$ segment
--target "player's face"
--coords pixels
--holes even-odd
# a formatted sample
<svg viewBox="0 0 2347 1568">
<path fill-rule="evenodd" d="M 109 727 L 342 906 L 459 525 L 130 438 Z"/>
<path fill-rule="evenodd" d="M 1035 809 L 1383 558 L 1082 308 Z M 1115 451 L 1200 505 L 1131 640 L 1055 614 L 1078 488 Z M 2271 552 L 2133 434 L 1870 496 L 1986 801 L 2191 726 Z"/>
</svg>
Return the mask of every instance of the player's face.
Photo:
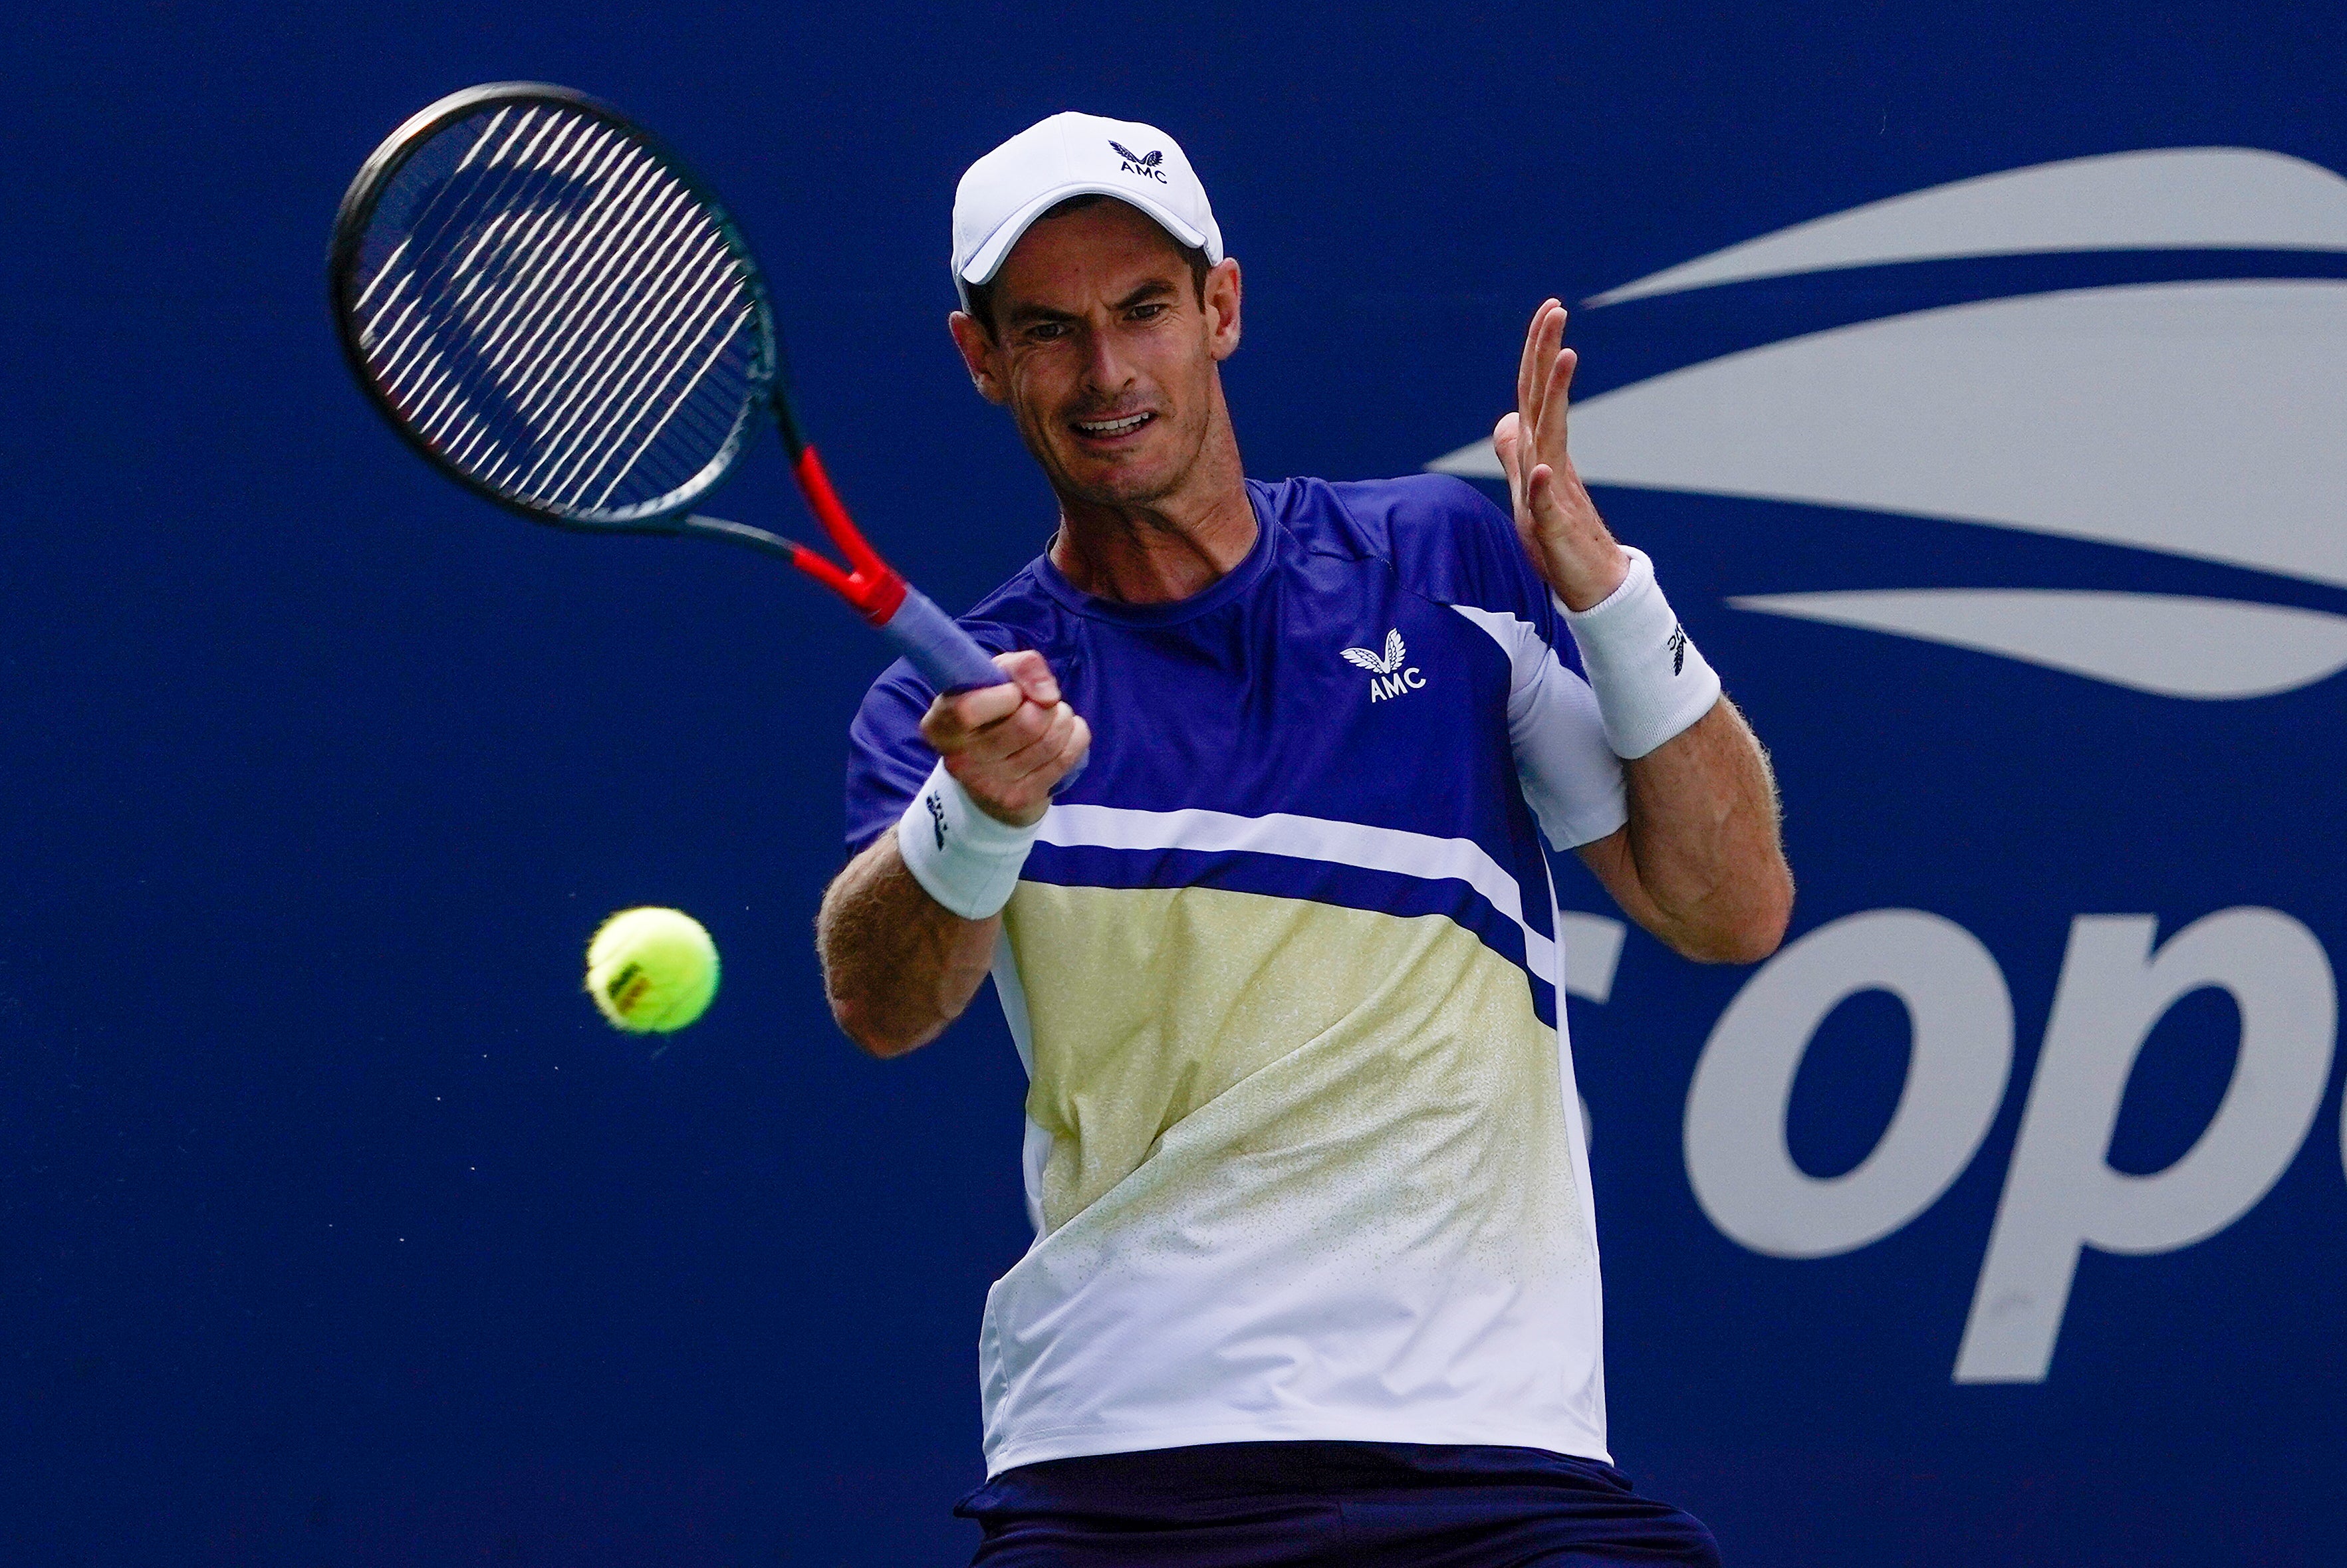
<svg viewBox="0 0 2347 1568">
<path fill-rule="evenodd" d="M 1237 268 L 1229 261 L 1209 272 L 1203 306 L 1180 249 L 1164 231 L 1136 209 L 1111 199 L 1035 225 L 1019 241 L 994 281 L 996 333 L 991 342 L 957 319 L 957 335 L 983 391 L 1012 411 L 1026 445 L 1062 495 L 1104 506 L 1146 506 L 1173 494 L 1190 472 L 1217 420 L 1225 419 L 1216 366 L 1236 345 L 1238 332 Z"/>
</svg>

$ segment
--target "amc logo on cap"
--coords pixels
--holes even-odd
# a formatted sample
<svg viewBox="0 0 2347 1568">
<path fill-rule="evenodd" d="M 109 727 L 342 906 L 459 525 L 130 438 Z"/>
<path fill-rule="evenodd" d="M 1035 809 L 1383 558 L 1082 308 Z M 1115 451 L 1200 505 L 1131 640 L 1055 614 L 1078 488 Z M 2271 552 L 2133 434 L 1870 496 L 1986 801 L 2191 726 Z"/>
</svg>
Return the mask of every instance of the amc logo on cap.
<svg viewBox="0 0 2347 1568">
<path fill-rule="evenodd" d="M 1152 151 L 1145 156 L 1137 153 L 1112 138 L 1108 143 L 1122 160 L 1119 171 L 1133 173 L 1165 184 L 1165 176 L 1160 167 L 1163 155 L 1162 149 Z"/>
</svg>

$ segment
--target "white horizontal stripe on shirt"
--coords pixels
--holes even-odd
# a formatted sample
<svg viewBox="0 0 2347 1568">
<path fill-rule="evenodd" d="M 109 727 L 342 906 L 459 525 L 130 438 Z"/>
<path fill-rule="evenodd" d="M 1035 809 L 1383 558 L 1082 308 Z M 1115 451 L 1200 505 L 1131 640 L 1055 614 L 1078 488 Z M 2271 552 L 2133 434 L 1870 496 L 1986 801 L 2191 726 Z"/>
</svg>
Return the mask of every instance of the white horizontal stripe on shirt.
<svg viewBox="0 0 2347 1568">
<path fill-rule="evenodd" d="M 1519 883 L 1477 843 L 1465 838 L 1444 838 L 1401 830 L 1285 813 L 1249 816 L 1197 808 L 1158 812 L 1092 804 L 1053 804 L 1040 824 L 1040 841 L 1065 847 L 1267 854 L 1431 880 L 1463 881 L 1521 928 L 1531 973 L 1553 987 L 1560 982 L 1555 942 L 1528 926 Z"/>
</svg>

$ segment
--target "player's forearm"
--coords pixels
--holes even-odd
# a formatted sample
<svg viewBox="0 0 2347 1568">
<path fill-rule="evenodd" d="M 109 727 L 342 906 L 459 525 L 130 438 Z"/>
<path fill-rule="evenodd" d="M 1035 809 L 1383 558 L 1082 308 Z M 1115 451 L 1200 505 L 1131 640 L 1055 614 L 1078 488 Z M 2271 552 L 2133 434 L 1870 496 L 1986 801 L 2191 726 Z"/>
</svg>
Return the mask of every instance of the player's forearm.
<svg viewBox="0 0 2347 1568">
<path fill-rule="evenodd" d="M 1593 864 L 1629 913 L 1685 957 L 1713 962 L 1752 963 L 1776 950 L 1789 917 L 1793 885 L 1781 846 L 1775 785 L 1765 753 L 1738 711 L 1723 696 L 1701 720 L 1650 753 L 1625 764 L 1628 826 L 1608 844 L 1614 866 Z"/>
<path fill-rule="evenodd" d="M 817 917 L 817 943 L 829 1004 L 839 1027 L 862 1049 L 881 1059 L 903 1054 L 934 1039 L 966 1009 L 990 966 L 1000 917 L 972 920 L 953 915 L 925 892 L 906 866 L 894 834 L 890 832 L 852 860 L 827 889 Z"/>
</svg>

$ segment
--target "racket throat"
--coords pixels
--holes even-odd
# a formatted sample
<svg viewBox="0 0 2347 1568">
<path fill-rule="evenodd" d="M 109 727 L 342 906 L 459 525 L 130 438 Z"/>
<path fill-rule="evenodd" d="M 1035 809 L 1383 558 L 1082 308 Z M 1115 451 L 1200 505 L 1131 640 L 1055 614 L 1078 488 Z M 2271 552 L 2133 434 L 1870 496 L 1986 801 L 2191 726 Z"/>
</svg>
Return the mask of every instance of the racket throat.
<svg viewBox="0 0 2347 1568">
<path fill-rule="evenodd" d="M 854 525 L 831 482 L 814 445 L 800 445 L 793 458 L 794 475 L 811 510 L 835 546 L 848 559 L 850 569 L 843 572 L 830 561 L 801 546 L 794 562 L 840 593 L 871 626 L 884 626 L 894 616 L 907 595 L 906 580 L 881 559 Z"/>
<path fill-rule="evenodd" d="M 792 563 L 826 585 L 846 600 L 870 626 L 884 627 L 896 614 L 907 597 L 907 584 L 902 577 L 882 564 L 875 576 L 861 569 L 845 572 L 826 558 L 805 545 L 793 544 Z"/>
</svg>

